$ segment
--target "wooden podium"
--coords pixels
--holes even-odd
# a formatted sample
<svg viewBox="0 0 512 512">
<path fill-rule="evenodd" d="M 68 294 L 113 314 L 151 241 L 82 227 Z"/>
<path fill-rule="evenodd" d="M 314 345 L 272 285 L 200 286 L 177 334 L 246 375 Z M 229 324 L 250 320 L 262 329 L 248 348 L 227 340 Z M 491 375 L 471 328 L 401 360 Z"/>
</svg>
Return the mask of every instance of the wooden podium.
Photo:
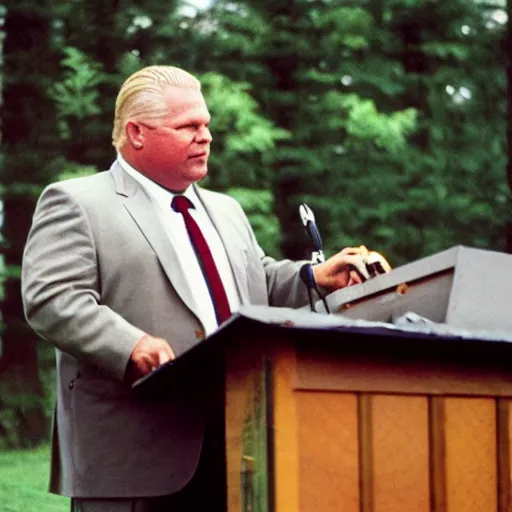
<svg viewBox="0 0 512 512">
<path fill-rule="evenodd" d="M 227 498 L 228 512 L 511 512 L 512 336 L 473 336 L 467 333 L 408 330 L 380 324 L 278 308 L 247 307 L 204 342 L 138 384 L 136 392 L 151 395 L 168 391 L 189 374 L 203 375 L 216 355 L 224 366 L 224 405 L 226 444 Z"/>
</svg>

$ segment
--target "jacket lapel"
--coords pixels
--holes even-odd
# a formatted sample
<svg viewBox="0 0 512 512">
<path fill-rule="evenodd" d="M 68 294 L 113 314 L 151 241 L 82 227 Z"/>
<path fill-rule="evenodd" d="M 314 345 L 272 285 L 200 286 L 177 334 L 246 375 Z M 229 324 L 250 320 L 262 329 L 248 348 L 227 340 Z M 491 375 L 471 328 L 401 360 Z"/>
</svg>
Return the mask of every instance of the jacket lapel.
<svg viewBox="0 0 512 512">
<path fill-rule="evenodd" d="M 176 249 L 171 243 L 161 223 L 157 221 L 158 212 L 155 206 L 143 188 L 116 162 L 110 169 L 114 180 L 116 193 L 125 197 L 124 206 L 137 225 L 156 254 L 168 278 L 178 294 L 187 306 L 196 316 L 200 321 L 200 316 L 193 299 L 192 291 L 184 277 L 186 270 L 180 265 Z"/>
<path fill-rule="evenodd" d="M 233 221 L 230 217 L 233 213 L 221 204 L 214 203 L 206 193 L 198 186 L 193 186 L 196 192 L 208 214 L 222 241 L 234 276 L 236 285 L 239 293 L 241 304 L 250 304 L 249 289 L 247 279 L 247 275 L 245 271 L 246 263 L 243 252 L 240 247 L 236 245 L 236 238 L 232 236 L 230 229 Z"/>
</svg>

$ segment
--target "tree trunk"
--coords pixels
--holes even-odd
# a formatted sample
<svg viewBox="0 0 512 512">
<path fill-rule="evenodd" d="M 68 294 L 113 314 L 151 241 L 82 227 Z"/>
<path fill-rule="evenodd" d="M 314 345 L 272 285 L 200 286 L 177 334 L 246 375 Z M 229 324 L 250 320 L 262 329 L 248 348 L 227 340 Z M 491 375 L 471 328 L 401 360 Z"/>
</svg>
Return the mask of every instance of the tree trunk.
<svg viewBox="0 0 512 512">
<path fill-rule="evenodd" d="M 297 140 L 288 142 L 282 141 L 277 152 L 278 157 L 274 164 L 274 178 L 275 212 L 279 220 L 282 235 L 281 248 L 282 255 L 293 260 L 308 258 L 307 249 L 308 243 L 300 219 L 298 210 L 304 190 L 302 184 L 301 169 L 303 165 L 299 158 L 291 158 L 290 155 L 297 144 Z M 288 130 L 293 134 L 297 129 L 298 108 L 296 102 L 278 100 L 281 96 L 285 98 L 292 94 L 298 98 L 300 94 L 300 83 L 295 79 L 302 58 L 293 46 L 289 44 L 285 51 L 275 40 L 273 53 L 266 58 L 266 64 L 274 77 L 276 97 L 272 105 L 273 113 L 272 117 L 278 126 Z M 280 3 L 274 10 L 274 16 L 288 19 L 290 31 L 296 23 L 296 19 L 300 18 L 294 0 Z M 303 37 L 297 27 L 297 38 Z M 288 156 L 280 156 L 281 151 Z"/>
</svg>

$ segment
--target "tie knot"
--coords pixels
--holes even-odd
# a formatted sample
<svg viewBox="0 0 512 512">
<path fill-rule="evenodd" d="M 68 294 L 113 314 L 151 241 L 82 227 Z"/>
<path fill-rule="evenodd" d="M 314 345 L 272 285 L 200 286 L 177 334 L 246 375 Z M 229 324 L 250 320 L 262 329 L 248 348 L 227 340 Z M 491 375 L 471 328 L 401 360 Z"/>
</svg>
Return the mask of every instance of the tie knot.
<svg viewBox="0 0 512 512">
<path fill-rule="evenodd" d="M 191 201 L 186 197 L 182 195 L 176 195 L 173 199 L 171 205 L 174 211 L 179 212 L 177 213 L 182 213 L 186 211 L 190 208 L 193 208 L 193 205 Z"/>
</svg>

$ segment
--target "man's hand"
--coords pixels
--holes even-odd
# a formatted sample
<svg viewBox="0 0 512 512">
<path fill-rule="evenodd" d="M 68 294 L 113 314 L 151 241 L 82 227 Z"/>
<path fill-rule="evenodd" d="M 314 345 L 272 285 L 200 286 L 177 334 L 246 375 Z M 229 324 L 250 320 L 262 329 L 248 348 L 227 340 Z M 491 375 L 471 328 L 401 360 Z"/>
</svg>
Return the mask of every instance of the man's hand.
<svg viewBox="0 0 512 512">
<path fill-rule="evenodd" d="M 363 282 L 370 277 L 366 268 L 365 261 L 369 253 L 368 249 L 364 246 L 345 248 L 322 263 L 312 267 L 317 285 L 325 288 L 331 292 L 344 287 Z"/>
<path fill-rule="evenodd" d="M 161 365 L 171 360 L 175 359 L 175 355 L 169 344 L 165 339 L 155 337 L 145 334 L 137 343 L 132 351 L 126 372 L 126 380 L 131 383 L 154 370 Z"/>
</svg>

